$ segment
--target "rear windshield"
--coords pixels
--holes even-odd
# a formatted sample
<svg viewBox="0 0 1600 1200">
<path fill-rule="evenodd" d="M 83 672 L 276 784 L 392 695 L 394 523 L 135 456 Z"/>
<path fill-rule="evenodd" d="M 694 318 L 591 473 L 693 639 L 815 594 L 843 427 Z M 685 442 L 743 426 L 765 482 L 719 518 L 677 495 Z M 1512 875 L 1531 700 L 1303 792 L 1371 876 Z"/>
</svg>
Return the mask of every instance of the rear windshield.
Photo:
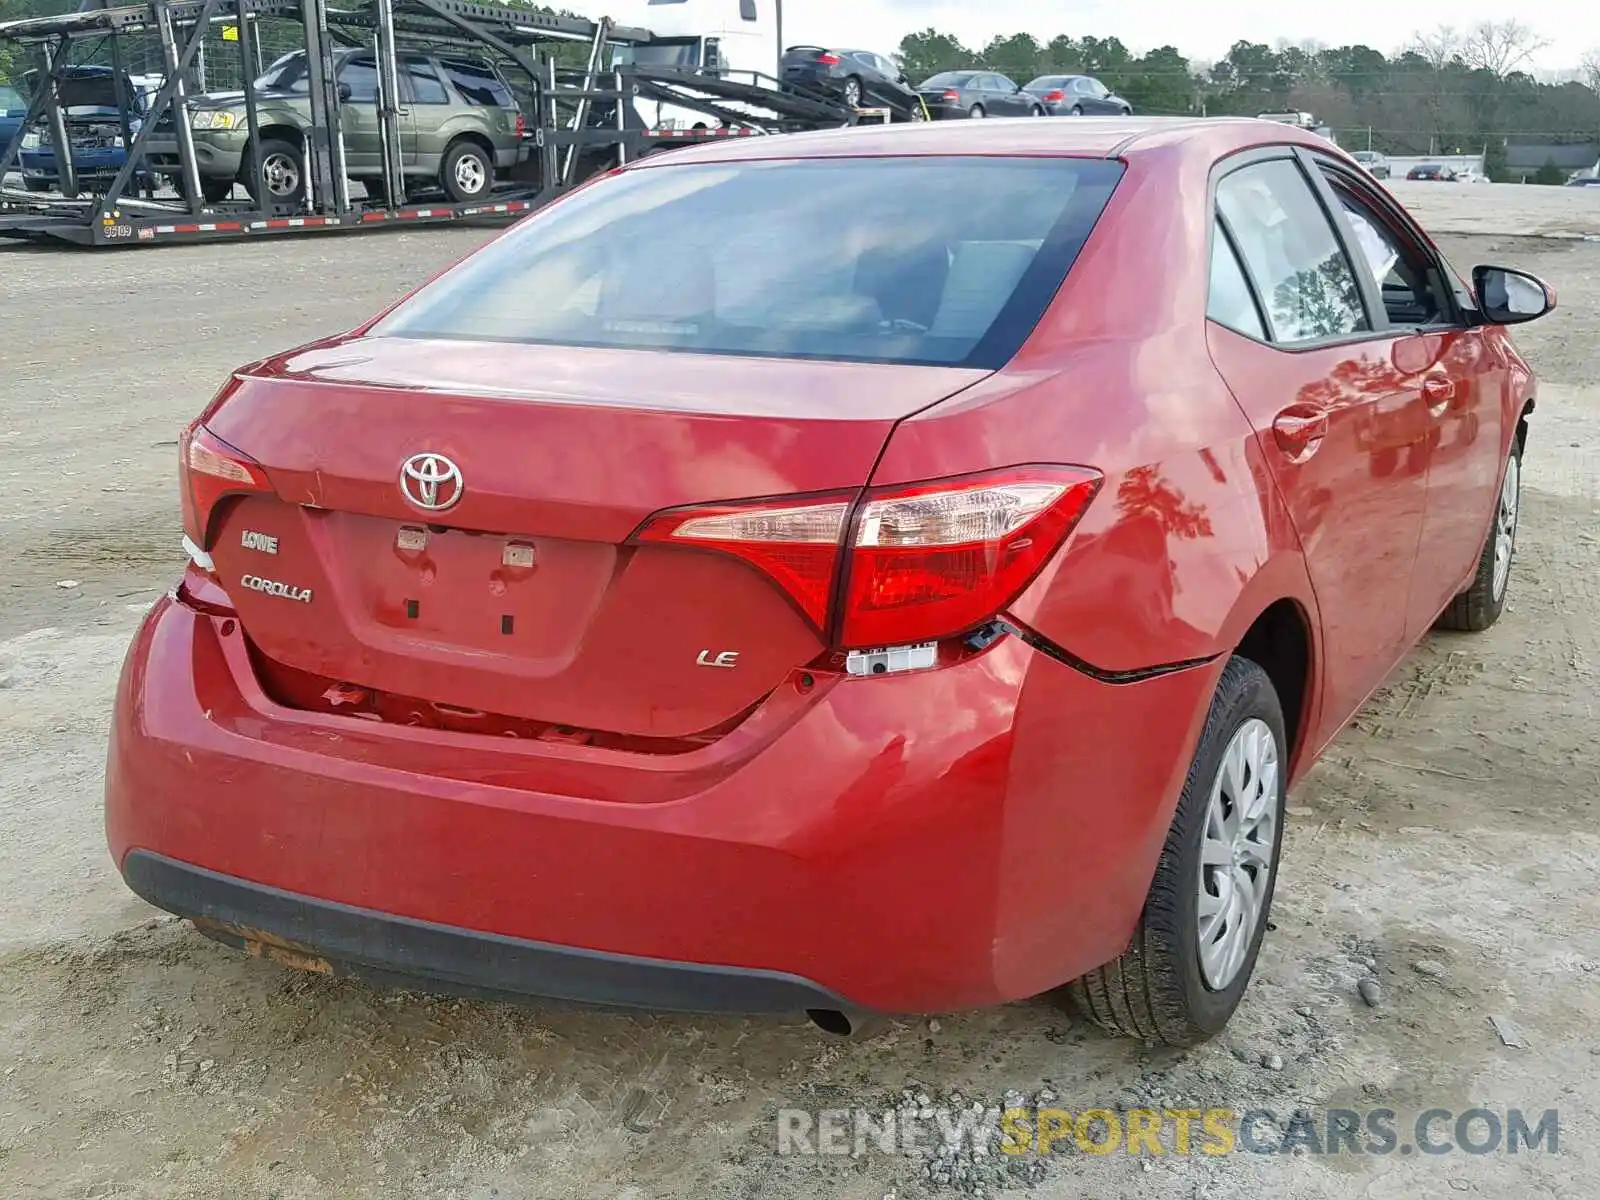
<svg viewBox="0 0 1600 1200">
<path fill-rule="evenodd" d="M 371 330 L 376 335 L 999 368 L 1013 355 L 1037 324 L 1122 175 L 1121 164 L 1104 160 L 928 157 L 665 165 L 631 171 L 557 202 L 404 302 Z"/>
</svg>

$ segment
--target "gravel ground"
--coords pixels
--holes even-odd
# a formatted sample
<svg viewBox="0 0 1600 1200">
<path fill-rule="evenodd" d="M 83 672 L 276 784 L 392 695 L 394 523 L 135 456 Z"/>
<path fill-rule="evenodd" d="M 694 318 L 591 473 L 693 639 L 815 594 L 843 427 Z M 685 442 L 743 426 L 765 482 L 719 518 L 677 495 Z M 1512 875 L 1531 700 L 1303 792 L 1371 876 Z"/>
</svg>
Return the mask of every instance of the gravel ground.
<svg viewBox="0 0 1600 1200">
<path fill-rule="evenodd" d="M 133 623 L 179 568 L 173 438 L 233 365 L 355 321 L 486 235 L 458 230 L 98 255 L 0 249 L 0 368 L 0 880 L 0 1196 L 31 1197 L 199 1197 L 635 1200 L 820 1197 L 867 1200 L 1026 1190 L 1039 1197 L 1446 1197 L 1594 1197 L 1600 1161 L 1600 914 L 1593 883 L 1600 866 L 1600 754 L 1594 746 L 1600 547 L 1599 245 L 1600 194 L 1548 189 L 1396 184 L 1460 266 L 1492 260 L 1537 270 L 1559 288 L 1564 308 L 1518 335 L 1545 381 L 1527 458 L 1523 541 L 1506 619 L 1484 637 L 1434 637 L 1416 651 L 1294 795 L 1273 935 L 1236 1023 L 1213 1045 L 1180 1054 L 1101 1037 L 1041 1003 L 891 1025 L 864 1042 L 827 1041 L 797 1021 L 627 1016 L 439 1000 L 290 972 L 219 948 L 127 894 L 105 856 L 98 808 L 105 733 L 115 674 Z M 1420 1109 L 1560 1110 L 1559 1153 L 1364 1154 L 1092 1155 L 1063 1142 L 1049 1158 L 927 1149 L 839 1158 L 776 1154 L 778 1109 L 893 1108 L 936 1114 L 1035 1103 L 1069 1109 L 1269 1109 L 1287 1123 L 1296 1111 L 1396 1109 L 1403 1144 Z"/>
</svg>

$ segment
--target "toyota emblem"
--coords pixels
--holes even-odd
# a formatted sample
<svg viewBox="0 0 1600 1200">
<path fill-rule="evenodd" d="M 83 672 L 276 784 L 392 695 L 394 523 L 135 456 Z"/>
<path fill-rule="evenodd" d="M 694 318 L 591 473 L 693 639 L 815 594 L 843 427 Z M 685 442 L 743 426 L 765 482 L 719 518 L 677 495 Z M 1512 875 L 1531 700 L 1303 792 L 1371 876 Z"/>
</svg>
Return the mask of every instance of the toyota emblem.
<svg viewBox="0 0 1600 1200">
<path fill-rule="evenodd" d="M 462 474 L 454 462 L 440 454 L 425 452 L 414 455 L 405 461 L 401 469 L 400 482 L 401 490 L 407 501 L 418 508 L 429 511 L 444 511 L 454 506 L 459 500 L 464 490 Z"/>
</svg>

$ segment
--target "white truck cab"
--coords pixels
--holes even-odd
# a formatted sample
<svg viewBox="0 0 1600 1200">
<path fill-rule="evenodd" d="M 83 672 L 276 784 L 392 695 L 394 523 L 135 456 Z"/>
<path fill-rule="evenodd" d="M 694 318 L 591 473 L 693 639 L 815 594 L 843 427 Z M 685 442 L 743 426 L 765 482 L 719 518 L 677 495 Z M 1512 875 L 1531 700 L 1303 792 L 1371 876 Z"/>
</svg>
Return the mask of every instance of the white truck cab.
<svg viewBox="0 0 1600 1200">
<path fill-rule="evenodd" d="M 717 75 L 747 83 L 756 82 L 775 88 L 781 56 L 781 0 L 611 0 L 608 13 L 619 25 L 644 27 L 656 35 L 656 41 L 646 45 L 616 47 L 611 64 L 665 67 Z M 720 123 L 703 113 L 667 104 L 639 100 L 635 105 L 645 123 L 659 129 L 717 127 Z"/>
</svg>

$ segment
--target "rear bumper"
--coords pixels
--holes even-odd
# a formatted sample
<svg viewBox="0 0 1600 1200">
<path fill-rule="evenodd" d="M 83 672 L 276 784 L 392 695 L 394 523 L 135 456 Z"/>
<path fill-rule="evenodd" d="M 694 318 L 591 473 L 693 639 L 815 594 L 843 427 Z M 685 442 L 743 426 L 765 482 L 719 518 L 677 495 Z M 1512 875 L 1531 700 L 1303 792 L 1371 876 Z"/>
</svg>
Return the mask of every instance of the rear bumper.
<svg viewBox="0 0 1600 1200">
<path fill-rule="evenodd" d="M 621 1007 L 646 1007 L 665 1011 L 775 1013 L 844 1008 L 843 1001 L 808 981 L 774 972 L 699 965 L 595 952 L 418 921 L 287 892 L 212 872 L 143 851 L 127 854 L 121 867 L 128 887 L 153 905 L 194 920 L 206 934 L 297 967 L 415 987 L 441 987 L 460 994 L 513 998 L 533 996 Z"/>
<path fill-rule="evenodd" d="M 1109 960 L 1124 948 L 1137 920 L 1216 673 L 1206 668 L 1120 686 L 1097 681 L 1007 638 L 962 665 L 897 676 L 819 681 L 808 695 L 774 695 L 745 724 L 713 745 L 681 755 L 649 755 L 407 728 L 283 709 L 261 692 L 236 623 L 166 598 L 155 606 L 131 646 L 118 689 L 107 767 L 106 824 L 111 853 L 133 888 L 158 905 L 287 942 L 292 953 L 458 987 L 667 1008 L 759 1010 L 824 1007 L 861 1011 L 932 1012 L 985 1006 L 1036 994 Z"/>
</svg>

